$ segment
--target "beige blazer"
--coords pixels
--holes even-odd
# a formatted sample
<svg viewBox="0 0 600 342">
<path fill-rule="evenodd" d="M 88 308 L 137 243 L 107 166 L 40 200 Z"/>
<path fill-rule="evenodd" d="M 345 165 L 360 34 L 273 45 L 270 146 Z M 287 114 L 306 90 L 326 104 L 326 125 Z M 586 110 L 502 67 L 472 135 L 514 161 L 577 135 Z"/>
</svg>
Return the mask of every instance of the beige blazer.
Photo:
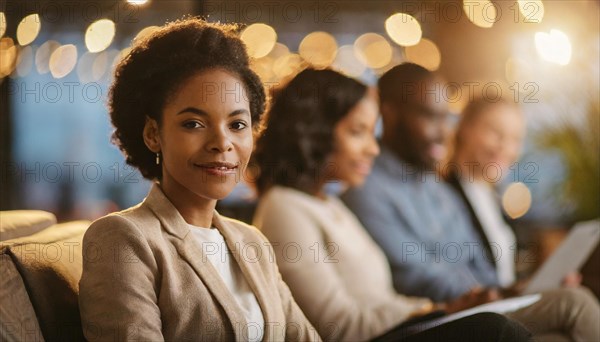
<svg viewBox="0 0 600 342">
<path fill-rule="evenodd" d="M 216 270 L 205 256 L 201 245 L 190 232 L 190 227 L 155 183 L 146 199 L 135 207 L 106 216 L 94 222 L 86 232 L 83 243 L 84 260 L 79 299 L 84 334 L 88 340 L 199 341 L 245 341 L 248 336 L 247 324 L 241 309 Z M 264 341 L 297 340 L 304 341 L 321 340 L 293 299 L 288 288 L 281 278 L 268 240 L 255 228 L 234 220 L 222 217 L 215 212 L 212 223 L 221 233 L 259 303 L 265 320 Z"/>
</svg>

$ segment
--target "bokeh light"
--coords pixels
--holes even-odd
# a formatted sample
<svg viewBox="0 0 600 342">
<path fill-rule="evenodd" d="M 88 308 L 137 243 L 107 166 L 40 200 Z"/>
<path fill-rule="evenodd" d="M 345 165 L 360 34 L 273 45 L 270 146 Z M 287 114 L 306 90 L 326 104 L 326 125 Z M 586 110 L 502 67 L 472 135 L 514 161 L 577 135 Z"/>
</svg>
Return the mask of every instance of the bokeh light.
<svg viewBox="0 0 600 342">
<path fill-rule="evenodd" d="M 57 79 L 62 78 L 69 74 L 74 68 L 77 62 L 78 57 L 77 48 L 72 44 L 67 44 L 59 47 L 54 51 L 50 57 L 49 66 L 51 74 Z"/>
<path fill-rule="evenodd" d="M 45 74 L 50 71 L 49 66 L 50 57 L 52 54 L 61 44 L 56 41 L 52 40 L 48 40 L 40 46 L 37 50 L 35 54 L 35 62 L 36 68 L 39 74 Z"/>
<path fill-rule="evenodd" d="M 550 33 L 542 32 L 535 33 L 535 45 L 539 54 L 544 60 L 561 65 L 567 65 L 570 61 L 572 53 L 572 49 L 570 41 L 567 35 L 559 30 L 553 28 Z"/>
<path fill-rule="evenodd" d="M 92 65 L 92 80 L 95 82 L 99 81 L 104 75 L 106 72 L 108 68 L 108 61 L 109 59 L 107 51 L 103 51 L 96 56 Z"/>
<path fill-rule="evenodd" d="M 112 42 L 115 35 L 115 24 L 112 20 L 108 19 L 101 19 L 91 24 L 87 29 L 85 35 L 85 43 L 88 51 L 93 53 L 102 51 L 109 47 Z"/>
<path fill-rule="evenodd" d="M 255 58 L 260 58 L 268 55 L 275 45 L 277 41 L 277 34 L 271 26 L 261 23 L 249 25 L 242 33 L 241 36 L 242 41 L 246 44 L 249 56 Z"/>
<path fill-rule="evenodd" d="M 416 64 L 423 66 L 429 70 L 434 71 L 438 69 L 441 63 L 441 55 L 439 50 L 437 46 L 433 41 L 424 38 L 416 45 L 405 48 L 405 53 L 408 60 Z"/>
<path fill-rule="evenodd" d="M 306 67 L 306 63 L 300 55 L 292 53 L 281 57 L 276 60 L 273 65 L 273 71 L 278 80 L 282 80 L 290 78 L 294 76 Z"/>
<path fill-rule="evenodd" d="M 274 67 L 275 63 L 278 59 L 283 58 L 289 55 L 290 51 L 288 47 L 284 44 L 280 43 L 276 43 L 271 51 L 267 56 L 260 58 L 256 59 L 252 59 L 251 68 L 256 72 L 263 82 L 267 83 L 277 82 L 278 78 L 274 71 Z"/>
<path fill-rule="evenodd" d="M 299 54 L 309 63 L 318 68 L 324 68 L 330 66 L 336 57 L 338 45 L 334 37 L 330 33 L 318 31 L 309 34 L 301 41 L 299 48 Z"/>
<path fill-rule="evenodd" d="M 527 213 L 531 206 L 532 200 L 532 196 L 530 191 L 524 183 L 520 182 L 516 182 L 509 185 L 502 197 L 502 205 L 504 210 L 508 216 L 514 219 L 521 217 Z"/>
<path fill-rule="evenodd" d="M 418 21 L 413 17 L 404 13 L 396 13 L 388 18 L 385 23 L 386 31 L 387 33 L 393 41 L 402 46 L 411 46 L 417 44 L 420 40 L 422 36 L 422 30 Z"/>
<path fill-rule="evenodd" d="M 97 82 L 103 77 L 106 72 L 108 66 L 109 54 L 107 51 L 105 51 L 98 53 L 91 53 L 87 52 L 80 57 L 77 66 L 77 72 L 79 79 L 82 83 Z M 111 58 L 114 58 L 114 55 L 118 52 L 112 50 L 110 54 L 113 55 Z"/>
<path fill-rule="evenodd" d="M 379 77 L 380 77 L 388 71 L 394 67 L 398 65 L 407 61 L 405 57 L 404 52 L 399 48 L 394 48 L 392 45 L 392 56 L 390 60 L 387 64 L 382 67 L 373 69 L 374 73 Z"/>
<path fill-rule="evenodd" d="M 463 0 L 463 8 L 468 18 L 471 22 L 477 26 L 484 28 L 491 28 L 497 20 L 497 11 L 495 5 L 491 1 L 487 0 Z"/>
<path fill-rule="evenodd" d="M 119 63 L 129 54 L 132 49 L 131 47 L 127 47 L 118 52 L 117 54 L 114 58 L 111 67 L 111 69 L 114 70 Z"/>
<path fill-rule="evenodd" d="M 0 39 L 0 78 L 10 75 L 14 69 L 17 56 L 17 46 L 15 46 L 13 40 L 7 37 Z"/>
<path fill-rule="evenodd" d="M 524 22 L 529 23 L 541 23 L 543 19 L 545 12 L 544 6 L 542 0 L 519 0 L 517 1 L 520 12 L 524 18 Z"/>
<path fill-rule="evenodd" d="M 23 77 L 27 76 L 32 69 L 34 62 L 34 52 L 32 46 L 27 46 L 20 50 L 18 57 L 16 67 L 16 75 L 19 77 Z"/>
<path fill-rule="evenodd" d="M 366 33 L 357 38 L 354 44 L 354 51 L 358 59 L 367 66 L 373 68 L 380 68 L 386 66 L 391 61 L 393 52 L 390 43 L 382 36 L 375 33 Z"/>
<path fill-rule="evenodd" d="M 142 40 L 155 31 L 161 27 L 157 26 L 148 26 L 139 31 L 137 35 L 134 37 L 133 41 L 134 43 Z"/>
<path fill-rule="evenodd" d="M 0 12 L 0 38 L 3 37 L 6 31 L 7 25 L 6 17 L 4 13 L 5 12 Z"/>
<path fill-rule="evenodd" d="M 263 82 L 272 82 L 276 76 L 273 70 L 273 65 L 275 60 L 271 56 L 266 56 L 259 59 L 253 59 L 251 65 L 251 69 L 260 77 Z"/>
<path fill-rule="evenodd" d="M 290 49 L 284 44 L 280 43 L 276 43 L 271 51 L 267 56 L 275 60 L 276 59 L 289 54 L 290 53 Z"/>
<path fill-rule="evenodd" d="M 39 33 L 41 28 L 41 23 L 40 18 L 38 14 L 32 14 L 23 18 L 18 25 L 16 34 L 18 43 L 22 46 L 29 44 L 35 40 Z"/>
<path fill-rule="evenodd" d="M 339 48 L 335 59 L 333 63 L 332 68 L 350 77 L 359 77 L 367 70 L 366 66 L 356 57 L 353 45 L 344 45 Z"/>
</svg>

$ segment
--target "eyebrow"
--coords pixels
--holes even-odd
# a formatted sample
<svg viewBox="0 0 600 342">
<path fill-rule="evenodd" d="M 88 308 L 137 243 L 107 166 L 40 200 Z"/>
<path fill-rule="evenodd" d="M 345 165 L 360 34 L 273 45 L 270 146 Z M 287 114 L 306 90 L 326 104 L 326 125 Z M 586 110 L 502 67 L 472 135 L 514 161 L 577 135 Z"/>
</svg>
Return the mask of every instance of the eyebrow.
<svg viewBox="0 0 600 342">
<path fill-rule="evenodd" d="M 192 113 L 201 116 L 209 116 L 209 114 L 205 111 L 204 110 L 193 107 L 188 107 L 178 112 L 177 115 L 179 115 L 185 113 Z M 236 116 L 245 114 L 248 115 L 250 114 L 248 110 L 244 109 L 238 109 L 229 113 L 228 117 Z"/>
</svg>

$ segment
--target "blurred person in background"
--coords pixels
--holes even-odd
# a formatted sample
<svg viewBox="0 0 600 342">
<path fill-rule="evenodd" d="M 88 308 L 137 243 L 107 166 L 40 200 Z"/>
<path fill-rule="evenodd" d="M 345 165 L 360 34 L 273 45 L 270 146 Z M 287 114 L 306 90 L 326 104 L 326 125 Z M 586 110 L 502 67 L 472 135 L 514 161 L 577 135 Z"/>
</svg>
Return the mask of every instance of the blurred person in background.
<svg viewBox="0 0 600 342">
<path fill-rule="evenodd" d="M 464 109 L 455 132 L 448 163 L 442 168 L 444 179 L 455 188 L 466 206 L 472 225 L 483 243 L 484 251 L 495 267 L 499 285 L 515 294 L 519 294 L 526 284 L 527 280 L 517 282 L 515 266 L 517 241 L 513 230 L 506 221 L 502 213 L 501 205 L 496 186 L 501 179 L 510 173 L 510 168 L 518 159 L 521 153 L 526 130 L 524 117 L 517 105 L 504 99 L 493 101 L 481 97 L 473 100 Z M 576 287 L 581 284 L 581 275 L 577 272 L 571 272 L 563 281 L 565 286 Z M 493 178 L 488 175 L 488 168 L 492 169 Z"/>
<path fill-rule="evenodd" d="M 369 236 L 356 218 L 337 198 L 326 193 L 325 187 L 328 182 L 340 181 L 353 186 L 361 185 L 369 173 L 374 159 L 380 152 L 374 133 L 378 116 L 377 95 L 361 83 L 331 70 L 318 70 L 308 69 L 301 72 L 277 93 L 267 115 L 266 129 L 258 140 L 254 156 L 260 170 L 256 183 L 260 197 L 254 223 L 272 243 L 279 268 L 295 299 L 325 341 L 365 341 L 379 337 L 383 340 L 399 340 L 406 337 L 407 320 L 441 310 L 451 313 L 488 301 L 484 293 L 475 291 L 455 300 L 444 303 L 435 303 L 426 298 L 408 297 L 394 290 L 388 263 L 382 251 Z M 522 327 L 500 315 L 486 313 L 472 316 L 407 337 L 407 341 L 423 341 L 452 340 L 471 341 L 528 340 L 528 333 Z M 376 202 L 377 197 L 368 199 Z"/>
<path fill-rule="evenodd" d="M 441 163 L 447 156 L 446 142 L 450 131 L 448 105 L 442 93 L 444 82 L 439 76 L 416 64 L 407 63 L 395 67 L 382 76 L 379 82 L 380 104 L 383 121 L 382 153 L 376 160 L 371 174 L 362 186 L 353 188 L 342 195 L 342 199 L 357 216 L 373 238 L 381 247 L 389 260 L 396 290 L 410 295 L 427 297 L 437 301 L 454 299 L 475 290 L 487 293 L 490 298 L 500 298 L 502 285 L 495 266 L 486 252 L 485 244 L 473 226 L 467 206 L 453 188 L 445 183 L 438 172 Z M 539 302 L 507 315 L 522 323 L 534 333 L 537 339 L 557 340 L 555 333 L 563 334 L 574 340 L 598 340 L 600 336 L 600 310 L 594 297 L 587 291 L 578 287 L 545 292 Z M 515 127 L 513 134 L 520 135 L 523 127 Z"/>
</svg>

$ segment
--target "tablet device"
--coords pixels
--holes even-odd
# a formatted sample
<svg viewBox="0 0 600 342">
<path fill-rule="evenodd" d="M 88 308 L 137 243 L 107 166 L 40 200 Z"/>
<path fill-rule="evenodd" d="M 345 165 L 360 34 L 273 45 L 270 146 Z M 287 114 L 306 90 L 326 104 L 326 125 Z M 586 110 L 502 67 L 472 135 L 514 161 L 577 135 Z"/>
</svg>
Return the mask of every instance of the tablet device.
<svg viewBox="0 0 600 342">
<path fill-rule="evenodd" d="M 541 300 L 541 294 L 528 295 L 499 300 L 484 304 L 448 315 L 443 315 L 443 312 L 436 311 L 429 315 L 421 316 L 415 321 L 409 320 L 407 325 L 404 324 L 399 327 L 402 328 L 400 336 L 407 336 L 447 323 L 472 315 L 485 312 L 491 312 L 504 314 L 515 311 Z M 373 341 L 383 341 L 387 342 L 389 339 L 380 338 Z M 398 336 L 398 334 L 394 334 L 391 336 Z"/>
<path fill-rule="evenodd" d="M 600 220 L 577 223 L 571 230 L 566 238 L 558 248 L 535 273 L 522 294 L 528 294 L 537 293 L 546 290 L 555 289 L 560 287 L 565 276 L 571 272 L 578 270 L 588 258 L 600 240 Z"/>
</svg>

